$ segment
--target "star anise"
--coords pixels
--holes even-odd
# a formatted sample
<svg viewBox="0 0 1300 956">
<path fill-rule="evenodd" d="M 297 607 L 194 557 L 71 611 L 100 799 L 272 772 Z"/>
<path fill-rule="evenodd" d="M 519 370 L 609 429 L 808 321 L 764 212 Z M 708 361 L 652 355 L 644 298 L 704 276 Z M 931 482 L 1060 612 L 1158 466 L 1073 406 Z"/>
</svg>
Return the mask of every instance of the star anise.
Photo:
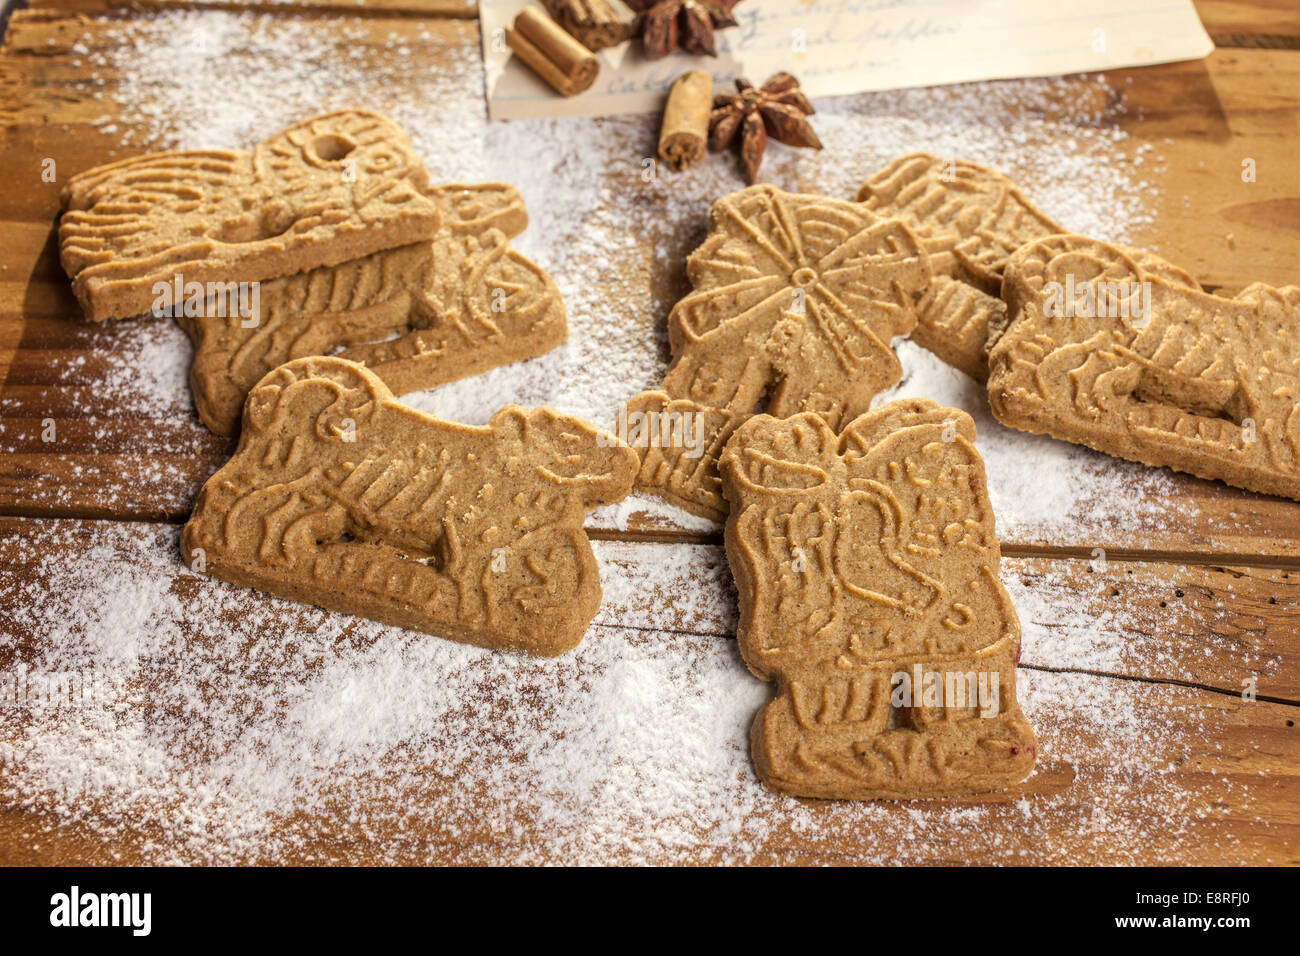
<svg viewBox="0 0 1300 956">
<path fill-rule="evenodd" d="M 710 149 L 721 150 L 741 136 L 740 157 L 749 182 L 755 183 L 769 136 L 777 141 L 793 147 L 821 149 L 822 145 L 807 119 L 815 110 L 800 90 L 798 81 L 792 74 L 783 71 L 773 75 L 758 89 L 744 79 L 736 79 L 737 93 L 716 94 L 710 118 Z"/>
<path fill-rule="evenodd" d="M 624 0 L 638 14 L 633 30 L 641 36 L 645 54 L 648 59 L 659 59 L 679 48 L 694 53 L 716 56 L 713 31 L 738 25 L 731 11 L 739 0 Z"/>
</svg>

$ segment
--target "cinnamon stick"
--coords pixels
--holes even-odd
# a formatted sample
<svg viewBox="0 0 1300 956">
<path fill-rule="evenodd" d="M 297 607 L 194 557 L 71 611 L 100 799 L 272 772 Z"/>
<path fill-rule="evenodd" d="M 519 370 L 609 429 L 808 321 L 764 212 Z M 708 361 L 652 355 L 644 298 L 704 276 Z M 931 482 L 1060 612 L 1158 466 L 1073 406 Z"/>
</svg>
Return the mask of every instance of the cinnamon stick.
<svg viewBox="0 0 1300 956">
<path fill-rule="evenodd" d="M 658 148 L 658 156 L 675 171 L 681 171 L 705 157 L 712 103 L 712 80 L 709 72 L 693 71 L 682 75 L 672 84 L 664 111 Z"/>
<path fill-rule="evenodd" d="M 546 9 L 559 24 L 590 50 L 596 51 L 619 44 L 630 37 L 630 24 L 623 21 L 606 0 L 541 0 Z"/>
<path fill-rule="evenodd" d="M 567 97 L 583 92 L 594 83 L 600 66 L 594 54 L 566 32 L 539 7 L 529 5 L 516 18 L 512 27 L 506 30 L 505 38 L 507 45 L 516 55 L 559 93 Z"/>
</svg>

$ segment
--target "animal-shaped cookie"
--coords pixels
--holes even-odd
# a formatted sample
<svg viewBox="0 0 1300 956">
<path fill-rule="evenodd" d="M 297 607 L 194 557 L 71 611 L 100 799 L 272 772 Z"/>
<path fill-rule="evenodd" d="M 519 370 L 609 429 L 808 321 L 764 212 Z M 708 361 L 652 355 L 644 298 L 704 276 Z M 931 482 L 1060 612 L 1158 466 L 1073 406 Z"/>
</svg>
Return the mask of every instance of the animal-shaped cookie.
<svg viewBox="0 0 1300 956">
<path fill-rule="evenodd" d="M 935 278 L 918 307 L 918 320 L 912 339 L 948 363 L 983 383 L 988 375 L 987 352 L 1007 323 L 1006 307 L 1000 297 L 1003 272 L 1010 255 L 1023 244 L 1068 231 L 1037 209 L 1010 179 L 995 170 L 966 161 L 915 153 L 898 157 L 867 180 L 857 198 L 877 214 L 902 219 L 921 240 L 929 255 Z M 1149 268 L 1166 271 L 1166 278 L 1190 288 L 1200 288 L 1187 273 L 1153 257 Z"/>
<path fill-rule="evenodd" d="M 359 364 L 335 357 L 308 357 L 288 363 L 265 377 L 248 396 L 239 444 L 233 458 L 205 483 L 181 540 L 183 557 L 194 570 L 285 597 L 473 644 L 555 655 L 577 645 L 602 598 L 596 565 L 581 523 L 588 508 L 622 499 L 629 492 L 638 462 L 634 451 L 589 424 L 551 410 L 505 406 L 483 427 L 444 421 L 402 405 L 375 374 Z"/>
<path fill-rule="evenodd" d="M 1204 293 L 1169 278 L 1182 270 L 1147 268 L 1156 257 L 1135 258 L 1127 249 L 1079 236 L 1063 234 L 1020 248 L 1007 264 L 1004 291 L 1011 321 L 990 352 L 989 395 L 993 413 L 1007 425 L 1081 444 L 1134 461 L 1171 468 L 1259 492 L 1300 499 L 1300 288 L 1252 285 L 1234 298 Z"/>
<path fill-rule="evenodd" d="M 63 192 L 64 211 L 59 228 L 60 259 L 87 317 L 93 320 L 144 314 L 156 304 L 158 283 L 171 284 L 178 274 L 185 283 L 255 282 L 336 264 L 390 248 L 432 238 L 439 221 L 436 203 L 424 194 L 428 173 L 398 126 L 377 114 L 343 110 L 298 123 L 258 144 L 253 151 L 208 150 L 149 154 L 97 167 L 72 177 Z"/>
<path fill-rule="evenodd" d="M 396 395 L 445 383 L 503 364 L 540 355 L 565 341 L 567 326 L 562 299 L 548 274 L 509 247 L 509 238 L 524 230 L 528 219 L 519 193 L 507 184 L 445 185 L 427 191 L 441 213 L 441 225 L 433 241 L 403 246 L 339 265 L 261 283 L 259 315 L 253 321 L 235 309 L 198 309 L 193 316 L 175 315 L 196 343 L 190 379 L 198 415 L 213 432 L 232 435 L 237 428 L 247 392 L 267 373 L 290 359 L 316 354 L 335 354 L 367 365 Z"/>
<path fill-rule="evenodd" d="M 935 279 L 918 308 L 918 322 L 911 338 L 943 360 L 983 382 L 987 374 L 985 344 L 990 330 L 1005 323 L 1005 309 L 999 297 L 1002 269 L 1009 254 L 1024 242 L 1065 231 L 1033 206 L 1005 175 L 971 162 L 915 153 L 898 157 L 865 181 L 856 198 L 879 215 L 901 219 L 920 237 L 929 254 Z"/>
<path fill-rule="evenodd" d="M 776 684 L 776 696 L 757 714 L 750 741 L 757 771 L 767 788 L 794 796 L 861 799 L 957 795 L 1005 787 L 1026 778 L 1035 763 L 1035 738 L 1017 703 L 1014 679 L 1021 635 L 1015 611 L 998 576 L 1000 554 L 972 419 L 963 412 L 916 399 L 892 402 L 856 418 L 838 436 L 817 416 L 801 414 L 785 420 L 759 415 L 740 426 L 726 446 L 720 468 L 730 507 L 725 544 L 740 596 L 739 645 L 753 674 Z"/>
<path fill-rule="evenodd" d="M 628 402 L 629 440 L 644 455 L 637 485 L 698 514 L 721 520 L 727 512 L 716 468 L 718 454 L 736 426 L 760 410 L 781 418 L 805 411 L 822 415 L 832 426 L 865 410 L 875 394 L 897 382 L 902 371 L 890 341 L 911 332 L 916 322 L 914 303 L 930 283 L 927 256 L 914 235 L 899 221 L 881 219 L 859 204 L 812 195 L 792 194 L 761 184 L 721 198 L 711 207 L 709 236 L 688 260 L 688 275 L 695 290 L 676 304 L 667 320 L 673 357 L 660 389 L 642 394 Z"/>
</svg>

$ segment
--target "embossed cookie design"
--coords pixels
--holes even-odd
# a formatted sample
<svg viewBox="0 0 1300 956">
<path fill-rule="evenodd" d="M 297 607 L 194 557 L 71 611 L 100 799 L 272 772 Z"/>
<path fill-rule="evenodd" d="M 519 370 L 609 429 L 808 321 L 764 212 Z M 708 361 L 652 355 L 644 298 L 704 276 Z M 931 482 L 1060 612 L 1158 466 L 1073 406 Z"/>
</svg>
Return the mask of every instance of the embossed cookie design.
<svg viewBox="0 0 1300 956">
<path fill-rule="evenodd" d="M 1001 173 L 968 161 L 947 159 L 922 153 L 899 156 L 865 182 L 856 198 L 877 214 L 902 220 L 920 237 L 931 258 L 934 281 L 918 308 L 918 322 L 911 338 L 946 362 L 983 382 L 987 376 L 986 343 L 990 330 L 1005 324 L 1005 308 L 999 297 L 1003 267 L 1010 254 L 1023 243 L 1066 231 L 1042 213 Z"/>
<path fill-rule="evenodd" d="M 627 415 L 650 428 L 628 431 L 630 442 L 644 455 L 637 485 L 697 514 L 721 520 L 727 512 L 717 472 L 717 456 L 736 427 L 759 410 L 780 417 L 814 411 L 834 426 L 866 409 L 874 395 L 897 382 L 902 372 L 890 340 L 911 333 L 916 321 L 914 303 L 930 282 L 926 255 L 913 234 L 900 222 L 880 219 L 862 205 L 818 196 L 792 194 L 761 184 L 721 198 L 711 207 L 709 236 L 688 260 L 688 275 L 695 290 L 676 304 L 667 321 L 674 358 L 659 390 L 643 393 L 627 403 Z"/>
<path fill-rule="evenodd" d="M 377 375 L 357 363 L 334 357 L 309 357 L 288 363 L 265 377 L 248 396 L 239 444 L 233 458 L 206 482 L 180 541 L 185 561 L 194 569 L 232 583 L 468 643 L 554 656 L 578 644 L 602 597 L 596 564 L 581 522 L 587 509 L 624 498 L 631 487 L 638 462 L 634 451 L 589 424 L 544 408 L 503 407 L 484 427 L 447 422 L 400 404 Z"/>
<path fill-rule="evenodd" d="M 543 354 L 566 340 L 567 324 L 562 300 L 550 275 L 509 247 L 509 240 L 527 226 L 527 214 L 518 192 L 508 184 L 445 185 L 427 191 L 439 211 L 441 224 L 432 242 L 411 244 L 338 265 L 262 283 L 257 322 L 229 309 L 176 318 L 196 343 L 190 379 L 199 416 L 214 433 L 232 434 L 237 430 L 246 394 L 263 376 L 285 362 L 302 356 L 335 354 L 368 366 L 397 395 L 446 383 L 504 364 Z"/>
<path fill-rule="evenodd" d="M 258 144 L 252 152 L 219 150 L 156 153 L 108 164 L 73 176 L 63 192 L 64 211 L 59 228 L 60 259 L 88 319 L 144 315 L 156 303 L 156 283 L 171 283 L 178 273 L 186 283 L 254 282 L 333 265 L 389 248 L 432 238 L 439 221 L 436 203 L 424 194 L 428 174 L 399 127 L 379 115 L 362 111 L 341 111 L 301 122 Z"/>
<path fill-rule="evenodd" d="M 750 741 L 757 772 L 768 789 L 795 796 L 852 799 L 902 798 L 968 794 L 1009 786 L 1027 777 L 1035 763 L 1035 737 L 1017 702 L 1014 678 L 1020 638 L 1018 618 L 998 575 L 1000 553 L 972 419 L 961 411 L 916 399 L 892 402 L 855 419 L 838 436 L 818 417 L 802 413 L 784 421 L 761 415 L 742 424 L 727 444 L 719 466 L 730 508 L 725 547 L 740 595 L 739 645 L 753 674 L 776 685 L 776 696 L 757 714 Z"/>
<path fill-rule="evenodd" d="M 1012 253 L 1024 244 L 1068 231 L 1036 208 L 1006 175 L 971 162 L 917 153 L 900 156 L 872 176 L 860 189 L 857 199 L 879 215 L 901 219 L 920 238 L 929 255 L 935 278 L 918 307 L 917 326 L 911 338 L 945 362 L 983 383 L 988 377 L 988 351 L 1007 323 L 1006 307 L 1000 296 L 1004 269 Z M 1126 250 L 1172 283 L 1199 290 L 1199 285 L 1185 272 L 1141 250 Z"/>
<path fill-rule="evenodd" d="M 1050 435 L 1148 465 L 1168 467 L 1254 491 L 1300 499 L 1300 288 L 1252 285 L 1234 298 L 1209 294 L 1178 283 L 1176 266 L 1150 269 L 1151 253 L 1141 260 L 1119 246 L 1066 234 L 1023 247 L 1008 262 L 1004 291 L 1011 322 L 990 353 L 989 397 L 997 419 L 1022 430 Z"/>
</svg>

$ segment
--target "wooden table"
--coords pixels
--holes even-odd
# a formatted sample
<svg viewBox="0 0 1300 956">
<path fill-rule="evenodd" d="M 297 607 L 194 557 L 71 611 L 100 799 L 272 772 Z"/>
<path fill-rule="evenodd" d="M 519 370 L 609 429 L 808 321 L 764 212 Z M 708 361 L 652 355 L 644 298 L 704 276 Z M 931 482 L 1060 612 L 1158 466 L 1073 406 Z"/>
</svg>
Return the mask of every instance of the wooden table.
<svg viewBox="0 0 1300 956">
<path fill-rule="evenodd" d="M 842 827 L 845 809 L 800 803 L 800 826 L 772 807 L 763 836 L 739 854 L 706 839 L 674 850 L 629 850 L 624 859 L 705 862 L 741 857 L 751 862 L 1135 862 L 1296 864 L 1300 853 L 1300 504 L 1171 474 L 1173 505 L 1187 504 L 1141 532 L 1088 530 L 1063 539 L 1031 535 L 1004 540 L 1004 577 L 1065 604 L 1103 609 L 1122 601 L 1129 620 L 1152 622 L 1117 666 L 1065 669 L 1026 653 L 1021 680 L 1073 679 L 1097 694 L 1137 699 L 1151 725 L 1184 728 L 1165 737 L 1133 742 L 1165 764 L 1160 786 L 1188 796 L 1183 810 L 1144 807 L 1142 771 L 1122 782 L 1129 806 L 1115 808 L 1115 748 L 1086 727 L 1049 732 L 1036 774 L 1017 790 L 972 800 L 878 805 L 861 828 Z M 114 0 L 44 0 L 12 15 L 0 54 L 0 125 L 7 173 L 0 186 L 0 588 L 11 596 L 35 581 L 44 588 L 50 562 L 72 561 L 112 531 L 148 542 L 185 519 L 197 488 L 232 448 L 193 419 L 180 424 L 110 407 L 90 383 L 108 366 L 118 331 L 85 326 L 58 263 L 54 241 L 59 189 L 31 174 L 44 157 L 58 157 L 60 177 L 128 153 L 78 85 L 85 46 L 109 48 L 134 15 Z M 1231 291 L 1257 280 L 1280 285 L 1300 281 L 1300 7 L 1289 0 L 1202 0 L 1197 7 L 1218 48 L 1207 60 L 1107 74 L 1126 101 L 1107 118 L 1128 133 L 1127 150 L 1155 143 L 1167 160 L 1148 233 L 1141 237 L 1199 276 L 1208 288 Z M 418 834 L 322 827 L 289 814 L 274 852 L 237 854 L 260 862 L 556 860 L 573 857 L 468 818 Z M 0 803 L 0 863 L 56 863 L 207 859 L 203 853 L 159 853 L 174 836 L 155 822 L 136 825 L 89 800 L 76 820 L 51 799 L 24 799 L 12 794 Z M 360 15 L 345 2 L 309 0 L 277 15 L 310 18 L 323 30 L 356 29 L 364 57 L 383 57 L 369 37 L 397 31 L 428 52 L 433 69 L 480 70 L 473 7 L 457 0 L 385 0 Z M 700 657 L 734 637 L 730 600 L 722 588 L 701 612 L 667 596 L 661 608 L 616 594 L 603 608 L 593 631 L 631 632 L 656 654 Z M 719 535 L 634 516 L 625 530 L 594 528 L 604 562 L 635 577 L 641 563 L 683 562 L 725 581 Z M 0 610 L 0 662 L 10 670 L 45 638 L 13 597 Z M 635 279 L 670 295 L 680 292 L 680 276 L 650 258 L 628 265 Z M 442 799 L 457 783 L 431 774 L 411 803 Z M 1122 840 L 1107 839 L 1097 813 L 1124 816 Z M 1247 188 L 1238 174 L 1244 156 L 1253 158 L 1262 174 Z M 652 335 L 667 305 L 656 316 L 627 318 Z M 816 834 L 821 818 L 838 820 L 833 841 Z M 52 420 L 59 441 L 43 444 L 40 432 Z M 1243 700 L 1243 680 L 1254 678 L 1256 700 Z M 256 3 L 213 2 L 185 6 L 239 8 Z"/>
</svg>

